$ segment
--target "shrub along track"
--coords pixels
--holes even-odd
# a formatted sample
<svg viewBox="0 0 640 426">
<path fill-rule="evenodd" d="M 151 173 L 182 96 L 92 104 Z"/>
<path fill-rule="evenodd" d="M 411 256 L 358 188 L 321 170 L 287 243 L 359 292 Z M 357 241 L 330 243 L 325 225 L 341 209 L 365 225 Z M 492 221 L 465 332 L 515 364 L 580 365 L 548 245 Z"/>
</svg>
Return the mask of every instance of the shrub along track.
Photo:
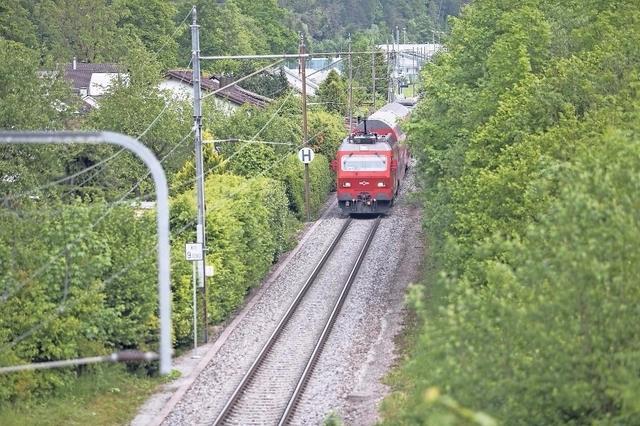
<svg viewBox="0 0 640 426">
<path fill-rule="evenodd" d="M 294 424 L 320 424 L 329 412 L 335 412 L 349 424 L 372 424 L 376 422 L 378 405 L 389 389 L 380 381 L 396 360 L 394 338 L 403 328 L 404 291 L 407 285 L 419 279 L 424 247 L 420 223 L 420 210 L 406 199 L 406 193 L 413 190 L 412 174 L 402 185 L 400 198 L 391 213 L 382 221 L 338 319 L 326 344 L 332 349 L 323 351 L 298 406 L 290 421 Z M 305 281 L 345 222 L 345 217 L 333 203 L 325 215 L 311 227 L 295 250 L 286 257 L 214 343 L 198 350 L 200 354 L 206 351 L 193 373 L 184 372 L 178 383 L 166 385 L 164 394 L 159 394 L 144 406 L 133 425 L 153 425 L 212 424 L 237 385 L 248 370 Z M 369 228 L 367 221 L 354 220 L 353 226 L 358 238 L 346 236 L 347 246 L 339 249 L 345 259 L 353 259 Z M 331 266 L 323 274 L 334 277 L 347 276 L 354 260 Z M 177 365 L 177 369 L 190 360 L 188 355 Z M 323 300 L 323 305 L 332 305 L 332 301 Z M 334 301 L 340 291 L 334 290 Z"/>
</svg>

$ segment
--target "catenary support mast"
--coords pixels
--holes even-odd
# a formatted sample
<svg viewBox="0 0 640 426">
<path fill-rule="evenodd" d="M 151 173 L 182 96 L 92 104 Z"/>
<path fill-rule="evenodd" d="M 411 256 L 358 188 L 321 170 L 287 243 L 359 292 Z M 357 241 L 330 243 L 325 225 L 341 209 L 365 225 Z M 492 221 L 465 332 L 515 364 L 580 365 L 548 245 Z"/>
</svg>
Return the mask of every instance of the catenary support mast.
<svg viewBox="0 0 640 426">
<path fill-rule="evenodd" d="M 203 259 L 197 262 L 197 274 L 199 287 L 202 289 L 203 309 L 203 340 L 206 344 L 208 340 L 207 323 L 205 262 L 206 256 L 205 223 L 204 178 L 202 143 L 201 81 L 200 60 L 199 27 L 197 24 L 197 11 L 194 5 L 192 12 L 192 23 L 191 28 L 192 34 L 192 52 L 193 72 L 192 76 L 193 88 L 194 125 L 195 143 L 196 187 L 197 209 L 196 242 L 202 245 L 203 251 Z"/>
</svg>

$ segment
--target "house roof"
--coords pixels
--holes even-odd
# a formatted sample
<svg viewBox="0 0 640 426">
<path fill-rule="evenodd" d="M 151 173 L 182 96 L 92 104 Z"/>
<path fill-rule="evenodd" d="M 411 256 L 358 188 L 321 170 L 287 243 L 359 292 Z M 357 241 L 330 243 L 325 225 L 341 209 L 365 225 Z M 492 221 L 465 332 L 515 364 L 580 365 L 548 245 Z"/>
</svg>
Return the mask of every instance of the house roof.
<svg viewBox="0 0 640 426">
<path fill-rule="evenodd" d="M 64 73 L 64 78 L 71 82 L 72 87 L 77 90 L 90 87 L 91 78 L 94 73 L 113 73 L 117 74 L 125 71 L 121 65 L 109 63 L 86 63 L 79 62 L 75 63 L 65 64 Z"/>
<path fill-rule="evenodd" d="M 231 102 L 238 105 L 248 104 L 260 107 L 264 107 L 273 100 L 269 98 L 242 88 L 235 84 L 215 94 L 217 96 L 226 99 Z M 193 84 L 191 70 L 168 70 L 165 77 L 178 80 L 191 85 Z M 212 92 L 221 88 L 220 80 L 214 76 L 202 78 L 201 83 L 202 90 Z"/>
</svg>

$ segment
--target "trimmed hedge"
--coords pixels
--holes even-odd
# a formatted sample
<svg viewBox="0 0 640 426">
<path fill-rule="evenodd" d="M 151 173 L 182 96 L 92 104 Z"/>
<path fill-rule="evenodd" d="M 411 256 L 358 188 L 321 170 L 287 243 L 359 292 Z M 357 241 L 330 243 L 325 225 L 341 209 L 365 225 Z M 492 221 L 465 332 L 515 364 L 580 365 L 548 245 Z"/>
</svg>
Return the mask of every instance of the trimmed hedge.
<svg viewBox="0 0 640 426">
<path fill-rule="evenodd" d="M 116 206 L 106 215 L 107 204 L 77 205 L 35 206 L 21 208 L 22 215 L 4 209 L 0 211 L 0 288 L 4 297 L 0 301 L 0 366 L 88 356 L 120 349 L 154 350 L 158 345 L 157 286 L 155 217 L 125 206 Z M 211 323 L 221 321 L 241 303 L 247 291 L 260 282 L 278 255 L 284 250 L 288 236 L 290 215 L 284 185 L 270 178 L 248 179 L 230 175 L 213 176 L 206 181 L 207 201 L 206 226 L 209 249 L 207 263 L 215 267 L 215 276 L 208 281 L 208 306 Z M 172 204 L 172 272 L 174 339 L 177 345 L 190 343 L 192 338 L 192 297 L 191 264 L 184 259 L 184 242 L 194 240 L 195 195 L 189 192 L 176 197 Z M 82 368 L 20 373 L 0 376 L 0 403 L 50 392 L 57 387 L 70 385 Z"/>
<path fill-rule="evenodd" d="M 248 179 L 231 175 L 213 175 L 206 180 L 206 233 L 208 249 L 207 263 L 215 267 L 215 275 L 208 280 L 208 313 L 212 322 L 222 321 L 241 303 L 248 290 L 260 282 L 278 255 L 284 250 L 288 230 L 286 226 L 290 214 L 287 207 L 288 201 L 282 184 L 270 178 L 258 178 Z M 181 343 L 187 343 L 191 337 L 191 285 L 191 264 L 185 261 L 182 252 L 176 249 L 173 263 L 175 303 L 174 318 L 176 324 L 176 339 Z M 194 193 L 191 191 L 177 197 L 172 206 L 173 226 L 174 230 L 192 221 L 196 214 Z M 176 241 L 176 246 L 181 247 L 188 241 L 195 241 L 195 234 L 191 234 Z"/>
<path fill-rule="evenodd" d="M 290 210 L 301 220 L 305 220 L 304 175 L 304 166 L 299 160 L 296 153 L 288 157 L 281 168 L 276 173 L 276 178 L 284 182 L 289 203 Z M 309 164 L 310 186 L 310 205 L 312 218 L 317 216 L 320 209 L 326 200 L 326 196 L 330 191 L 334 182 L 334 176 L 329 166 L 329 162 L 325 156 L 320 154 L 316 154 L 313 161 Z"/>
</svg>

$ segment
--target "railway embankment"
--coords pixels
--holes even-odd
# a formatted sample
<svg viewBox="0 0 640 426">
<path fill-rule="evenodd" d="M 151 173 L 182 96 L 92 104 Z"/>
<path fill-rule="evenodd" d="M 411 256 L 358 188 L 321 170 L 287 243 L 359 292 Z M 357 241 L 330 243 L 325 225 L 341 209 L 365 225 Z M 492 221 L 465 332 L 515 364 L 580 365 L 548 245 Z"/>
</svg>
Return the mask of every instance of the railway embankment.
<svg viewBox="0 0 640 426">
<path fill-rule="evenodd" d="M 423 255 L 423 241 L 419 209 L 408 201 L 407 194 L 414 190 L 411 176 L 402 185 L 400 198 L 392 213 L 382 219 L 327 341 L 304 391 L 291 420 L 293 424 L 321 423 L 330 413 L 335 413 L 350 424 L 373 424 L 377 420 L 379 403 L 389 390 L 381 381 L 396 360 L 394 338 L 402 329 L 405 290 L 409 283 L 418 281 Z M 133 424 L 183 424 L 212 423 L 218 415 L 289 305 L 346 220 L 336 204 L 332 202 L 319 220 L 306 230 L 297 247 L 282 260 L 213 343 L 199 349 L 200 360 L 193 360 L 188 353 L 183 358 L 184 374 L 176 383 L 167 385 L 143 407 Z M 348 272 L 365 238 L 372 219 L 355 219 L 320 275 L 321 282 L 312 301 L 306 303 L 299 316 L 308 319 L 332 306 L 337 293 L 332 284 Z M 279 361 L 286 371 L 302 342 L 288 341 L 291 348 L 283 350 Z M 270 393 L 269 378 L 261 378 L 266 380 L 264 402 L 260 407 L 265 410 L 269 408 L 276 392 Z M 296 323 L 299 335 L 304 336 L 316 326 Z"/>
</svg>

